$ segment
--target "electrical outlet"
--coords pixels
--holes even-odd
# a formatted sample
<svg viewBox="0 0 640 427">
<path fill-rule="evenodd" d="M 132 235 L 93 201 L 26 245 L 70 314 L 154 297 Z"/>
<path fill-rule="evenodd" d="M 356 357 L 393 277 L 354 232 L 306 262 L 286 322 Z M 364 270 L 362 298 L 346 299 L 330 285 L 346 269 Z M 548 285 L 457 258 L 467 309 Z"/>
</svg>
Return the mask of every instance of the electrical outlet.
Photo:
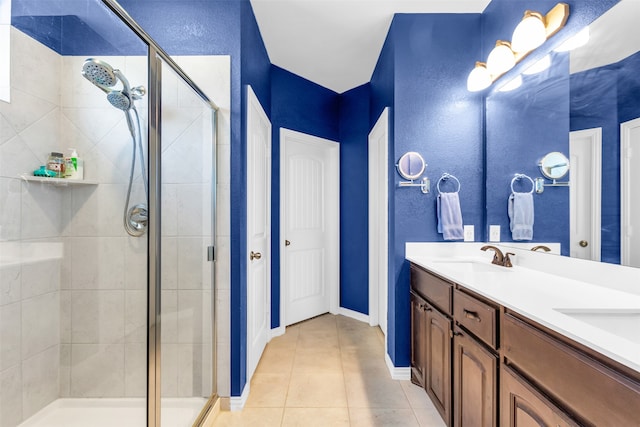
<svg viewBox="0 0 640 427">
<path fill-rule="evenodd" d="M 500 242 L 500 225 L 490 225 L 489 234 L 489 241 L 492 242 Z"/>
<path fill-rule="evenodd" d="M 464 241 L 467 242 L 471 242 L 475 241 L 474 232 L 474 225 L 464 225 Z"/>
</svg>

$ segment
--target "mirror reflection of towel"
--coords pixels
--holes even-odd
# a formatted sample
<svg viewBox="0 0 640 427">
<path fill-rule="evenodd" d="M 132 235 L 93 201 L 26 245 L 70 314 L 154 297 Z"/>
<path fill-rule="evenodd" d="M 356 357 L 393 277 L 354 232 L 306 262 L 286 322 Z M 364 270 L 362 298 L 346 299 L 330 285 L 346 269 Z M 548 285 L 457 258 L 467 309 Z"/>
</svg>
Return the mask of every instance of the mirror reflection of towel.
<svg viewBox="0 0 640 427">
<path fill-rule="evenodd" d="M 510 228 L 513 240 L 533 240 L 534 211 L 533 194 L 529 193 L 516 192 L 511 194 L 508 201 L 508 213 L 510 220 Z"/>
<path fill-rule="evenodd" d="M 462 240 L 464 237 L 463 223 L 459 199 L 457 192 L 449 192 L 445 193 L 440 193 L 437 198 L 437 212 L 438 220 L 437 229 L 438 233 L 443 233 L 443 240 Z"/>
</svg>

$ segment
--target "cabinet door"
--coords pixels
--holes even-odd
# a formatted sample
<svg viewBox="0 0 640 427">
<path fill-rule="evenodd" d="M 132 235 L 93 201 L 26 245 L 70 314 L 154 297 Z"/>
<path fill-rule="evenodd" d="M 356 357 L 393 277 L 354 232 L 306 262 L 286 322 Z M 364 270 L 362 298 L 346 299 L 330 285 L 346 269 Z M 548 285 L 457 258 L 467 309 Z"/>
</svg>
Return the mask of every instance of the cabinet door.
<svg viewBox="0 0 640 427">
<path fill-rule="evenodd" d="M 459 328 L 456 326 L 454 334 L 454 383 L 453 387 L 454 413 L 454 427 L 495 427 L 497 423 L 497 357 Z"/>
<path fill-rule="evenodd" d="M 427 332 L 426 381 L 425 388 L 436 408 L 447 425 L 451 425 L 451 320 L 430 306 L 427 306 L 426 326 Z"/>
<path fill-rule="evenodd" d="M 423 387 L 425 386 L 425 368 L 427 331 L 426 330 L 426 311 L 427 303 L 421 298 L 416 295 L 412 291 L 411 295 L 411 376 L 412 382 Z"/>
<path fill-rule="evenodd" d="M 575 427 L 579 426 L 532 386 L 511 369 L 503 365 L 501 369 L 501 388 L 500 423 L 501 427 Z"/>
</svg>

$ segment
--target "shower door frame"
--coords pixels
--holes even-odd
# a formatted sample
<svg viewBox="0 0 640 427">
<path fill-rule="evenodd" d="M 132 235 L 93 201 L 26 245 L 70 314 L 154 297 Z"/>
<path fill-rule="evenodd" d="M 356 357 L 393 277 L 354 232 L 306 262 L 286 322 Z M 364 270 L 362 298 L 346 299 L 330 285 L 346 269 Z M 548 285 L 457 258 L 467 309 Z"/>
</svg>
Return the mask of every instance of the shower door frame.
<svg viewBox="0 0 640 427">
<path fill-rule="evenodd" d="M 100 0 L 148 46 L 149 93 L 148 100 L 148 174 L 149 199 L 147 277 L 148 320 L 147 341 L 147 427 L 159 427 L 161 420 L 161 266 L 161 167 L 162 155 L 161 124 L 162 64 L 166 63 L 212 110 L 213 129 L 212 166 L 212 249 L 215 245 L 216 179 L 216 162 L 218 107 L 190 78 L 171 58 L 137 23 L 115 0 Z M 217 399 L 216 382 L 216 341 L 214 324 L 212 330 L 212 360 L 214 376 L 213 381 L 214 392 L 194 423 L 195 426 L 201 425 Z M 216 301 L 215 292 L 215 272 L 212 266 L 212 305 Z M 211 311 L 215 315 L 215 305 Z M 215 261 L 209 257 L 210 262 Z"/>
</svg>

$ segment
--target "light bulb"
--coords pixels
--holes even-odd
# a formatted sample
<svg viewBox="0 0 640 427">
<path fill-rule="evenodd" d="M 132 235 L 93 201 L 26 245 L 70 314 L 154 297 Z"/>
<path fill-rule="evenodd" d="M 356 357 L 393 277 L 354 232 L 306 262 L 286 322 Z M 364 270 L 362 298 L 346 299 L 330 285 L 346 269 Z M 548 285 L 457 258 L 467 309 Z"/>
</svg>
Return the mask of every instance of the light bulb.
<svg viewBox="0 0 640 427">
<path fill-rule="evenodd" d="M 549 68 L 551 64 L 551 59 L 550 55 L 547 55 L 541 59 L 528 68 L 522 72 L 525 75 L 531 75 L 539 73 Z"/>
<path fill-rule="evenodd" d="M 589 27 L 585 27 L 580 31 L 570 38 L 568 39 L 555 49 L 556 52 L 563 52 L 570 51 L 583 46 L 587 44 L 589 40 L 590 36 Z"/>
<path fill-rule="evenodd" d="M 519 75 L 513 79 L 505 84 L 501 87 L 500 87 L 499 91 L 504 92 L 506 92 L 514 90 L 518 88 L 522 85 L 522 79 L 521 75 Z"/>
<path fill-rule="evenodd" d="M 526 11 L 523 18 L 514 31 L 512 38 L 512 43 L 511 47 L 514 52 L 523 53 L 531 51 L 543 44 L 546 40 L 546 31 L 544 19 L 540 13 L 530 11 Z"/>
<path fill-rule="evenodd" d="M 510 47 L 510 43 L 503 41 L 496 41 L 496 46 L 490 53 L 487 60 L 487 69 L 492 76 L 498 76 L 509 70 L 515 66 L 516 62 L 514 54 Z"/>
<path fill-rule="evenodd" d="M 467 89 L 472 92 L 480 91 L 485 89 L 491 85 L 492 81 L 491 77 L 484 63 L 480 62 L 476 62 L 476 66 L 474 68 L 470 73 L 468 77 L 467 84 Z"/>
</svg>

